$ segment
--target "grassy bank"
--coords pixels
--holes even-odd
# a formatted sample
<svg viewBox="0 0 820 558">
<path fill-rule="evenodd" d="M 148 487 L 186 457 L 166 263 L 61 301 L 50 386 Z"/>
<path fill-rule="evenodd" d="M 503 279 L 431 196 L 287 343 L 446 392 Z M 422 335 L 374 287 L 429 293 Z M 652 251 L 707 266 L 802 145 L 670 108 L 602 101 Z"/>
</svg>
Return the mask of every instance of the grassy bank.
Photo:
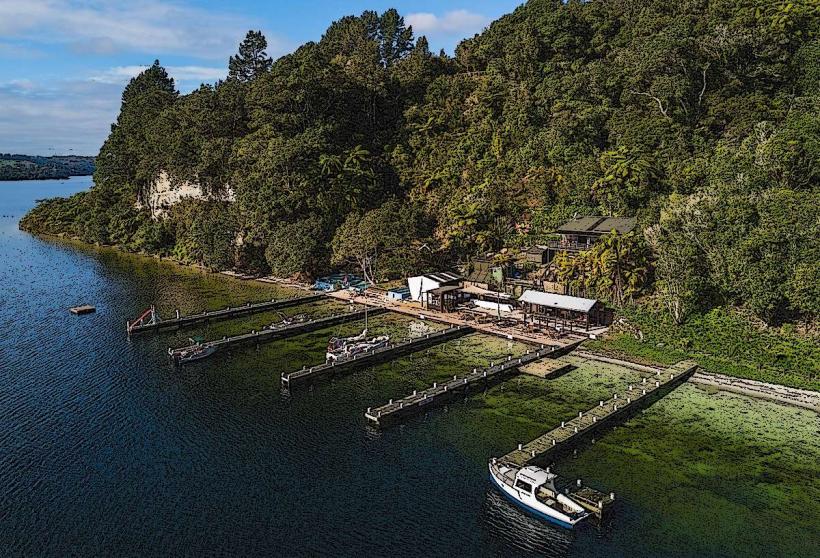
<svg viewBox="0 0 820 558">
<path fill-rule="evenodd" d="M 788 328 L 761 330 L 743 316 L 729 310 L 715 309 L 703 315 L 692 316 L 685 324 L 674 324 L 663 315 L 638 306 L 621 310 L 621 316 L 629 325 L 628 331 L 618 324 L 606 338 L 590 342 L 584 347 L 595 352 L 648 364 L 668 365 L 683 359 L 695 359 L 707 371 L 805 389 L 820 391 L 820 346 L 816 339 L 796 334 Z M 643 335 L 642 339 L 635 333 L 638 329 Z"/>
</svg>

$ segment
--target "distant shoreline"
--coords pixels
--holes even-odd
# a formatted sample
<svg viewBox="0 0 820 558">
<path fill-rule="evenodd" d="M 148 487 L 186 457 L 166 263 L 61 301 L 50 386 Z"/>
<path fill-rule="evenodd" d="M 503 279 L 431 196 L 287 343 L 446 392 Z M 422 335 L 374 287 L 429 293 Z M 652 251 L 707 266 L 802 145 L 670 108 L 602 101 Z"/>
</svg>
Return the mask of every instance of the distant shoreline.
<svg viewBox="0 0 820 558">
<path fill-rule="evenodd" d="M 39 181 L 62 180 L 66 180 L 72 178 L 78 177 L 93 176 L 93 172 L 88 174 L 75 174 L 66 176 L 52 177 L 48 177 L 44 178 L 42 177 L 20 178 L 6 179 L 8 178 L 0 178 L 0 182 L 20 182 Z"/>
<path fill-rule="evenodd" d="M 64 180 L 72 176 L 88 176 L 94 174 L 96 157 L 92 156 L 65 155 L 42 156 L 4 153 L 0 153 L 0 181 L 33 180 Z"/>
</svg>

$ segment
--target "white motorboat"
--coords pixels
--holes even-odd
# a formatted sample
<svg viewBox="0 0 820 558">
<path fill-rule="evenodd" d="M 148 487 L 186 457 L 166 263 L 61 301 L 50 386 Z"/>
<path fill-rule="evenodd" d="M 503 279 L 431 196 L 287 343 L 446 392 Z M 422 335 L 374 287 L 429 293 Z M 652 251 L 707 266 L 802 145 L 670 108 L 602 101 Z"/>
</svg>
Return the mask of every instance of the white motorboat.
<svg viewBox="0 0 820 558">
<path fill-rule="evenodd" d="M 497 488 L 511 501 L 533 515 L 567 528 L 571 528 L 591 515 L 586 509 L 568 495 L 560 493 L 555 486 L 556 475 L 546 470 L 533 466 L 517 467 L 510 464 L 503 464 L 494 459 L 489 464 L 490 479 Z"/>
</svg>

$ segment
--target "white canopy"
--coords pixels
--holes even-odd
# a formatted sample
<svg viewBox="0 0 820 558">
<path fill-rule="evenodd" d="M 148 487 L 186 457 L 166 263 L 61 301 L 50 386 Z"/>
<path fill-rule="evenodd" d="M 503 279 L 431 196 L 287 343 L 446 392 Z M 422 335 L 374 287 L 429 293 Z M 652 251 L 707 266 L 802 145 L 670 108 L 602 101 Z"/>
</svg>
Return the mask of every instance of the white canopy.
<svg viewBox="0 0 820 558">
<path fill-rule="evenodd" d="M 439 272 L 408 278 L 408 284 L 412 300 L 417 301 L 421 300 L 423 294 L 427 292 L 438 288 L 445 284 L 452 283 L 458 281 L 461 277 L 455 273 L 449 272 Z"/>
<path fill-rule="evenodd" d="M 479 300 L 473 300 L 473 304 L 477 307 L 489 310 L 496 311 L 504 312 L 508 313 L 513 311 L 512 305 L 508 304 L 487 301 Z"/>
<path fill-rule="evenodd" d="M 527 290 L 520 296 L 519 301 L 558 309 L 587 313 L 595 306 L 597 300 L 543 292 L 531 290 Z"/>
</svg>

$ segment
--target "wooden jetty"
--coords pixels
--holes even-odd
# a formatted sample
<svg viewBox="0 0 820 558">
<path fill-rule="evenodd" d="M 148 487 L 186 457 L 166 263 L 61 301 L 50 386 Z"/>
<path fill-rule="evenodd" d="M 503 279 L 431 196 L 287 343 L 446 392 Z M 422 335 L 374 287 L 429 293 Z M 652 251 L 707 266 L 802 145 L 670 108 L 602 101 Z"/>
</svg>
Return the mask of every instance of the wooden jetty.
<svg viewBox="0 0 820 558">
<path fill-rule="evenodd" d="M 169 328 L 179 328 L 199 323 L 222 320 L 269 311 L 274 311 L 314 302 L 324 299 L 325 294 L 316 294 L 307 296 L 278 300 L 274 300 L 246 304 L 238 307 L 228 307 L 223 309 L 208 311 L 198 314 L 183 316 L 176 309 L 176 318 L 161 320 L 153 310 L 153 307 L 147 311 L 139 318 L 133 322 L 126 322 L 127 334 L 132 334 Z"/>
<path fill-rule="evenodd" d="M 468 326 L 455 326 L 444 330 L 426 334 L 423 336 L 388 345 L 378 349 L 358 354 L 350 358 L 328 362 L 293 372 L 281 374 L 283 386 L 290 387 L 354 369 L 371 365 L 421 350 L 474 332 L 474 329 Z"/>
<path fill-rule="evenodd" d="M 169 355 L 176 361 L 181 354 L 199 351 L 204 352 L 208 355 L 230 347 L 242 345 L 253 345 L 285 338 L 363 319 L 367 315 L 373 316 L 385 313 L 386 309 L 372 308 L 370 309 L 341 314 L 260 330 L 207 342 L 192 345 L 175 349 L 168 348 Z"/>
<path fill-rule="evenodd" d="M 497 459 L 501 462 L 521 467 L 537 459 L 543 460 L 571 447 L 575 442 L 615 419 L 656 398 L 662 393 L 666 393 L 690 377 L 698 367 L 697 363 L 690 361 L 683 361 L 663 371 L 659 371 L 654 375 L 643 378 L 641 382 L 629 386 L 625 393 L 616 395 L 605 401 L 600 401 L 598 405 L 585 412 L 579 412 L 578 416 L 563 422 L 557 427 L 538 438 L 526 444 L 519 444 L 517 449 Z"/>
<path fill-rule="evenodd" d="M 414 391 L 412 395 L 395 401 L 390 400 L 388 404 L 375 408 L 368 408 L 365 416 L 373 425 L 383 426 L 403 417 L 437 406 L 454 398 L 463 396 L 476 384 L 484 386 L 518 372 L 520 368 L 545 358 L 557 358 L 571 352 L 581 344 L 582 340 L 565 346 L 542 347 L 536 350 L 530 350 L 518 357 L 509 357 L 499 364 L 493 363 L 488 367 L 481 369 L 476 368 L 470 373 L 462 377 L 454 376 L 452 380 L 441 383 L 434 383 L 432 387 L 421 391 Z"/>
<path fill-rule="evenodd" d="M 82 306 L 73 307 L 69 309 L 70 313 L 76 315 L 83 315 L 97 312 L 96 311 L 96 307 L 89 305 L 80 305 Z"/>
</svg>

